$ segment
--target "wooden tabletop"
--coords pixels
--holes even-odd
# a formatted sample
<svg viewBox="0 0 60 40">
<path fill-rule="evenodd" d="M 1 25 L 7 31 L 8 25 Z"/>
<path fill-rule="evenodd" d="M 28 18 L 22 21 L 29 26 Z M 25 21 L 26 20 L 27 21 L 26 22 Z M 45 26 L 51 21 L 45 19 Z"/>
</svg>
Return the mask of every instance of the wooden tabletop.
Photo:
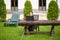
<svg viewBox="0 0 60 40">
<path fill-rule="evenodd" d="M 60 20 L 56 21 L 58 20 L 44 20 L 32 21 L 20 20 L 19 23 L 19 25 L 60 25 Z"/>
</svg>

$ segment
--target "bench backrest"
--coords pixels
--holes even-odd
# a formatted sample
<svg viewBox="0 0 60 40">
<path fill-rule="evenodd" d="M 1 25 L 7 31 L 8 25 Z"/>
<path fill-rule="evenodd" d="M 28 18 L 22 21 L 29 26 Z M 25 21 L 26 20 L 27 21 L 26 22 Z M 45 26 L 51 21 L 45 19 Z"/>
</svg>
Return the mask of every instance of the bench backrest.
<svg viewBox="0 0 60 40">
<path fill-rule="evenodd" d="M 34 20 L 39 20 L 39 15 L 32 15 L 34 16 Z"/>
</svg>

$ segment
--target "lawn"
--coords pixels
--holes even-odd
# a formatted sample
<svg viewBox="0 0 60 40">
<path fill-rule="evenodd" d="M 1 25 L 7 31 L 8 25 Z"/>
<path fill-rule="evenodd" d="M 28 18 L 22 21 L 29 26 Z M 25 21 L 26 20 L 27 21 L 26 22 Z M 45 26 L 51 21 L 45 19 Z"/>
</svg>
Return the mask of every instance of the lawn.
<svg viewBox="0 0 60 40">
<path fill-rule="evenodd" d="M 23 38 L 22 35 L 23 27 L 21 26 L 16 27 L 12 27 L 8 26 L 9 27 L 4 27 L 3 22 L 0 22 L 0 40 L 59 40 L 60 38 L 60 26 L 55 26 L 54 32 L 55 31 L 53 38 L 52 36 L 51 38 L 49 34 L 37 34 L 29 35 L 25 35 Z M 50 31 L 51 26 L 47 25 L 49 26 L 40 26 L 40 31 Z"/>
</svg>

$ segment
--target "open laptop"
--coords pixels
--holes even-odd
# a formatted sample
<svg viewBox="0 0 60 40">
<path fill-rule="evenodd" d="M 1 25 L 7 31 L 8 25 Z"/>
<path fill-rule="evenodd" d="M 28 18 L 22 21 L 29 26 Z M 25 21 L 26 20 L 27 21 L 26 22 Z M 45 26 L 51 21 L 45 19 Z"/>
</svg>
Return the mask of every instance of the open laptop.
<svg viewBox="0 0 60 40">
<path fill-rule="evenodd" d="M 34 21 L 34 16 L 26 16 L 26 21 Z"/>
</svg>

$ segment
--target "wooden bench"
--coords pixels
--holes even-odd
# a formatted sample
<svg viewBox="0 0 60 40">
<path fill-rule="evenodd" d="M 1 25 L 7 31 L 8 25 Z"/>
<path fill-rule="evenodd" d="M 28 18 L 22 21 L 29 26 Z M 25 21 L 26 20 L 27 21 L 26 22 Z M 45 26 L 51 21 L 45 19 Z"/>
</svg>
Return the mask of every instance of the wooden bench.
<svg viewBox="0 0 60 40">
<path fill-rule="evenodd" d="M 26 34 L 27 33 L 38 33 L 36 34 L 41 33 L 50 33 L 50 36 L 53 36 L 54 32 L 54 26 L 56 25 L 60 25 L 60 21 L 57 21 L 45 20 L 33 21 L 29 21 L 21 20 L 20 22 L 19 20 L 19 25 L 24 26 L 24 30 L 22 35 Z M 36 32 L 27 32 L 27 27 L 25 27 L 29 25 L 40 25 L 38 26 L 42 25 L 52 25 L 51 30 L 50 32 L 39 32 L 39 27 L 38 27 L 38 31 Z"/>
</svg>

